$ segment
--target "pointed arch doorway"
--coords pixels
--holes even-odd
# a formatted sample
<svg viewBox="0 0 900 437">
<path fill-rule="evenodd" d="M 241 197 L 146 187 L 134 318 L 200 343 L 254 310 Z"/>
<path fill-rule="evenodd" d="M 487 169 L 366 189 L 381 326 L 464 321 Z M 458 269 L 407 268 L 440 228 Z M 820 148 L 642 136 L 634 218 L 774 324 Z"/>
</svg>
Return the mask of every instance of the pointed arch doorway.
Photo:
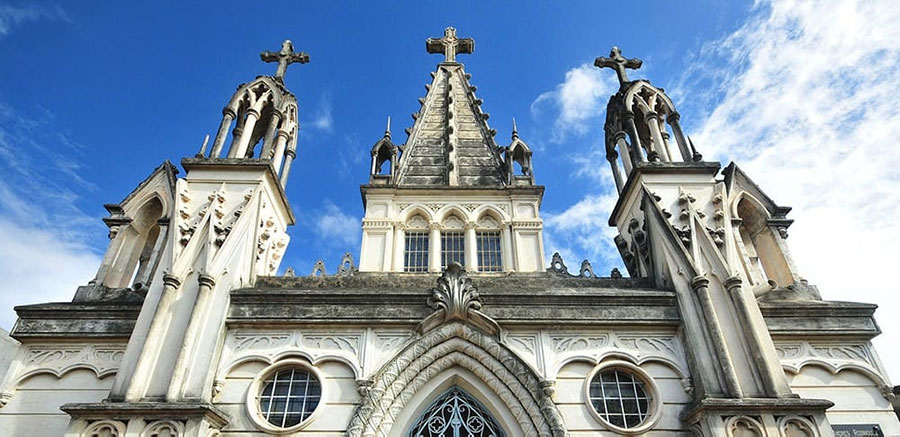
<svg viewBox="0 0 900 437">
<path fill-rule="evenodd" d="M 506 433 L 498 422 L 482 404 L 458 386 L 453 386 L 434 401 L 414 424 L 407 433 L 407 437 L 506 437 Z"/>
</svg>

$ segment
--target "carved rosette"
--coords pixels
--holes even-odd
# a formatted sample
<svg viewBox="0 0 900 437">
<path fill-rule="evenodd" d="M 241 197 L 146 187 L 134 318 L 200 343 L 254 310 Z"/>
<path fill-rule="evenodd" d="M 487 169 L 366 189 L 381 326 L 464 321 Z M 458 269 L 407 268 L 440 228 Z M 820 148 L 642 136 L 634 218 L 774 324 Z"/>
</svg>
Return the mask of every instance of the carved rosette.
<svg viewBox="0 0 900 437">
<path fill-rule="evenodd" d="M 428 306 L 435 310 L 433 314 L 425 319 L 419 326 L 419 332 L 425 333 L 446 322 L 457 320 L 471 323 L 487 333 L 499 335 L 500 329 L 496 322 L 481 312 L 482 304 L 481 296 L 461 265 L 453 262 L 437 280 L 437 286 L 431 289 L 432 294 L 427 301 Z"/>
</svg>

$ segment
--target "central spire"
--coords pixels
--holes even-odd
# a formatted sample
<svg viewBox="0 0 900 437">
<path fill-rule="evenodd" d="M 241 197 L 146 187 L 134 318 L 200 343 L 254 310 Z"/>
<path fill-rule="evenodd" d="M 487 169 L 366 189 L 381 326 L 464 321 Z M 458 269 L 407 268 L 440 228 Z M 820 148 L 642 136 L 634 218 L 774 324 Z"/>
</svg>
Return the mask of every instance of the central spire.
<svg viewBox="0 0 900 437">
<path fill-rule="evenodd" d="M 428 53 L 443 53 L 445 56 L 445 63 L 456 63 L 456 54 L 471 54 L 474 50 L 474 39 L 470 38 L 458 38 L 456 34 L 456 29 L 452 27 L 446 27 L 443 38 L 428 38 L 426 41 L 426 49 Z"/>
</svg>

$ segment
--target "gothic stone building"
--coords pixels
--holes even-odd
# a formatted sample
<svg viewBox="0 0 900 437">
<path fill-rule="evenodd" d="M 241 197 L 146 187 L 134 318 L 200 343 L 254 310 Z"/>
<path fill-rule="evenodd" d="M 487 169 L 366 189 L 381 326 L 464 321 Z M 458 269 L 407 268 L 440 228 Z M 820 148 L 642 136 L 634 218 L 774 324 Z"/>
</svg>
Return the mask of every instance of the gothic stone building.
<svg viewBox="0 0 900 437">
<path fill-rule="evenodd" d="M 333 276 L 318 264 L 312 276 L 277 275 L 294 219 L 284 188 L 297 151 L 298 106 L 283 80 L 287 65 L 310 60 L 286 41 L 281 51 L 262 53 L 263 61 L 279 62 L 277 73 L 241 85 L 226 106 L 213 144 L 181 162 L 185 176 L 166 161 L 118 204 L 107 205 L 110 245 L 94 280 L 78 288 L 72 301 L 21 306 L 11 336 L 20 343 L 0 386 L 0 435 L 118 437 L 278 435 L 327 436 L 586 436 L 607 435 L 792 436 L 899 435 L 889 380 L 869 340 L 879 334 L 872 304 L 826 301 L 798 274 L 786 246 L 789 208 L 778 205 L 736 165 L 705 161 L 682 131 L 673 101 L 651 82 L 626 77 L 641 61 L 624 58 L 616 47 L 595 65 L 614 69 L 621 85 L 607 105 L 606 148 L 619 199 L 609 218 L 628 276 L 597 277 L 587 262 L 571 270 L 555 255 L 546 269 L 540 209 L 544 188 L 536 183 L 532 150 L 514 129 L 509 145 L 498 144 L 476 89 L 456 55 L 473 52 L 475 42 L 448 28 L 442 38 L 427 39 L 427 51 L 445 56 L 434 72 L 405 144 L 395 144 L 389 128 L 372 147 L 370 179 L 361 188 L 364 211 L 359 266 L 348 256 Z"/>
</svg>

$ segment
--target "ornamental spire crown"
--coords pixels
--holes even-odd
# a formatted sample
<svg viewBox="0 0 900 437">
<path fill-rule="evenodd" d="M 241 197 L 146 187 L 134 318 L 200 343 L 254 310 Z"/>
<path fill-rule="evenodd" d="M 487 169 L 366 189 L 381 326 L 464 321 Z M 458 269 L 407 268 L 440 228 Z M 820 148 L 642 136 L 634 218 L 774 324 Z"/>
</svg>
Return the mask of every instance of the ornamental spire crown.
<svg viewBox="0 0 900 437">
<path fill-rule="evenodd" d="M 208 152 L 206 141 L 197 156 L 197 160 L 217 161 L 225 159 L 232 163 L 260 161 L 270 164 L 282 186 L 286 185 L 292 162 L 296 156 L 297 138 L 299 128 L 297 98 L 284 86 L 284 76 L 289 65 L 296 63 L 305 64 L 309 62 L 309 55 L 304 52 L 295 52 L 291 40 L 285 40 L 279 52 L 265 51 L 259 54 L 263 62 L 278 64 L 274 76 L 261 75 L 252 81 L 240 85 L 223 110 L 223 116 L 212 146 Z"/>
</svg>

